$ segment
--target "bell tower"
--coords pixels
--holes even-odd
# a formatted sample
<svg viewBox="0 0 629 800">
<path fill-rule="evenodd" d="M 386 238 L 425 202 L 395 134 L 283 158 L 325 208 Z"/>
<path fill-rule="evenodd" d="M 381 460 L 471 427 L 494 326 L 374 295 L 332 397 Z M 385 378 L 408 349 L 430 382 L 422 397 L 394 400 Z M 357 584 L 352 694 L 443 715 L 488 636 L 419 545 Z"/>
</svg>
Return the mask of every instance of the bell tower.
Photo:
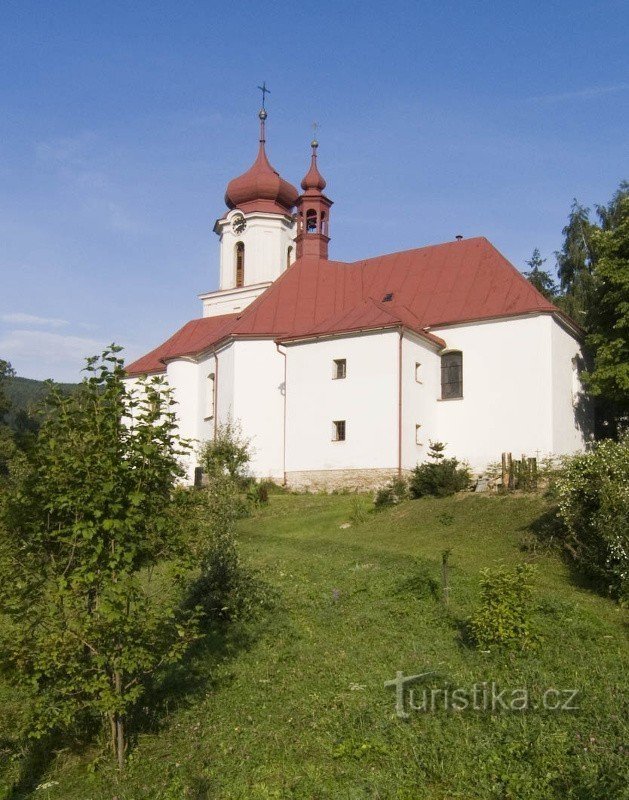
<svg viewBox="0 0 629 800">
<path fill-rule="evenodd" d="M 327 183 L 319 171 L 317 163 L 317 156 L 318 142 L 315 137 L 311 144 L 312 151 L 310 168 L 301 183 L 303 191 L 297 201 L 297 223 L 296 250 L 297 258 L 310 257 L 321 259 L 328 259 L 329 227 L 329 213 L 333 202 L 322 193 Z"/>
<path fill-rule="evenodd" d="M 230 181 L 225 194 L 225 200 L 228 210 L 214 225 L 214 232 L 219 236 L 220 262 L 220 274 L 219 291 L 202 294 L 204 316 L 238 312 L 246 307 L 288 268 L 295 259 L 295 222 L 293 211 L 298 198 L 298 190 L 291 184 L 282 178 L 269 162 L 266 152 L 266 128 L 267 112 L 264 106 L 264 96 L 269 91 L 264 84 L 263 105 L 259 112 L 259 141 L 257 157 L 251 167 L 246 172 Z"/>
</svg>

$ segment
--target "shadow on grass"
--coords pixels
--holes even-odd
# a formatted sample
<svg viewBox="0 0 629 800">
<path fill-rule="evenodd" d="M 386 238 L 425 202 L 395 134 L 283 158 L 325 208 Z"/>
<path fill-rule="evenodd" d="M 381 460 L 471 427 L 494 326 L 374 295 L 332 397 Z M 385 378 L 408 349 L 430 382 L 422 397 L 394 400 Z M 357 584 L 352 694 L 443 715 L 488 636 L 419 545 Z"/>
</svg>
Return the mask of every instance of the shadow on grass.
<svg viewBox="0 0 629 800">
<path fill-rule="evenodd" d="M 551 508 L 521 530 L 539 544 L 542 551 L 553 551 L 559 556 L 568 569 L 569 579 L 572 585 L 580 589 L 599 596 L 611 599 L 608 586 L 603 579 L 587 572 L 579 565 L 566 541 L 565 530 L 555 508 Z M 529 540 L 522 540 L 521 549 L 531 552 L 532 548 Z"/>
</svg>

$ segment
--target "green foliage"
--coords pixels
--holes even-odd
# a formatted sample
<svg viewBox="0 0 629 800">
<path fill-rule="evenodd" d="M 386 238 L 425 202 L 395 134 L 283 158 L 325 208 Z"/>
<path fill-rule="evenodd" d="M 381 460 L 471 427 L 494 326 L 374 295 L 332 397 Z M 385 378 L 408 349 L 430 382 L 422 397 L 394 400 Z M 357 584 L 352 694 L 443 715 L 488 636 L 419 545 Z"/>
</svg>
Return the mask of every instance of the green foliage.
<svg viewBox="0 0 629 800">
<path fill-rule="evenodd" d="M 253 481 L 250 485 L 247 492 L 247 499 L 254 507 L 268 504 L 269 500 L 269 487 L 266 481 L 257 482 Z"/>
<path fill-rule="evenodd" d="M 11 403 L 6 390 L 7 380 L 16 374 L 8 361 L 0 359 L 0 424 L 4 422 L 4 417 L 10 407 Z"/>
<path fill-rule="evenodd" d="M 408 498 L 409 494 L 407 481 L 401 478 L 394 478 L 383 487 L 378 490 L 375 496 L 374 505 L 377 510 L 390 506 L 396 505 Z"/>
<path fill-rule="evenodd" d="M 238 551 L 235 534 L 235 522 L 243 517 L 240 491 L 237 482 L 224 472 L 216 471 L 210 476 L 207 486 L 197 494 L 197 515 L 201 523 L 191 543 L 194 560 L 199 566 L 199 574 L 189 594 L 188 603 L 192 609 L 201 609 L 206 623 L 212 624 L 218 622 L 253 617 L 260 608 L 269 605 L 270 597 L 259 577 L 242 562 Z M 251 487 L 264 488 L 263 484 L 255 484 Z"/>
<path fill-rule="evenodd" d="M 593 272 L 594 290 L 594 300 L 589 316 L 590 334 L 587 341 L 594 353 L 594 369 L 583 376 L 589 391 L 595 396 L 605 398 L 615 405 L 622 414 L 629 412 L 629 195 L 619 199 L 613 212 L 608 212 L 608 219 L 613 219 L 614 225 L 606 230 L 597 230 L 592 237 L 598 255 Z"/>
<path fill-rule="evenodd" d="M 428 456 L 432 460 L 417 465 L 412 474 L 409 484 L 410 495 L 414 498 L 429 496 L 444 497 L 468 488 L 471 480 L 470 469 L 455 458 L 445 458 L 443 453 L 446 444 L 431 441 Z"/>
<path fill-rule="evenodd" d="M 200 450 L 200 462 L 206 475 L 210 476 L 215 473 L 227 473 L 232 479 L 241 481 L 245 479 L 246 470 L 251 458 L 251 448 L 250 441 L 244 437 L 238 424 L 230 420 L 225 423 L 218 423 L 214 438 L 205 442 Z"/>
<path fill-rule="evenodd" d="M 186 447 L 178 440 L 172 399 L 159 378 L 130 391 L 125 387 L 123 361 L 116 356 L 120 348 L 113 346 L 99 357 L 87 359 L 87 376 L 71 397 L 53 387 L 48 402 L 48 412 L 35 446 L 13 478 L 3 507 L 0 528 L 0 599 L 9 623 L 0 632 L 3 667 L 18 686 L 28 686 L 33 696 L 30 735 L 37 738 L 54 731 L 74 729 L 77 724 L 105 720 L 120 767 L 127 747 L 126 721 L 143 694 L 147 681 L 157 670 L 180 659 L 197 634 L 197 612 L 181 608 L 186 586 L 182 578 L 189 566 L 182 494 L 174 489 L 181 472 L 179 459 Z"/>
<path fill-rule="evenodd" d="M 559 503 L 558 514 L 564 526 L 564 546 L 579 567 L 598 580 L 602 581 L 612 595 L 626 599 L 629 595 L 629 435 L 617 443 L 610 440 L 599 442 L 591 453 L 580 454 L 568 459 L 555 487 Z"/>
<path fill-rule="evenodd" d="M 360 496 L 357 495 L 351 498 L 351 508 L 349 517 L 351 522 L 355 525 L 361 525 L 367 518 L 368 510 L 365 504 L 364 499 Z"/>
<path fill-rule="evenodd" d="M 480 649 L 526 647 L 534 641 L 531 625 L 532 607 L 532 589 L 531 578 L 534 570 L 529 564 L 518 565 L 513 569 L 501 567 L 494 570 L 486 569 L 481 572 L 481 605 L 470 620 L 469 625 L 474 641 Z"/>
<path fill-rule="evenodd" d="M 527 279 L 543 296 L 552 301 L 554 301 L 558 291 L 555 282 L 550 273 L 541 268 L 547 259 L 542 259 L 539 249 L 535 248 L 532 254 L 531 259 L 526 262 L 530 270 L 523 272 Z"/>
</svg>

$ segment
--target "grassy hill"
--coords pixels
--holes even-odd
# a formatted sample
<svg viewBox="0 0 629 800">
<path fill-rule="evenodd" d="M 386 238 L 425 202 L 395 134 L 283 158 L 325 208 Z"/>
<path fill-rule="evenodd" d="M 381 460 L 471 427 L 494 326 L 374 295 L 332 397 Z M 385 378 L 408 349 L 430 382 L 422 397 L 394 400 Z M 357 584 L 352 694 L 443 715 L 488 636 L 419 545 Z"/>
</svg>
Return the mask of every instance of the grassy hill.
<svg viewBox="0 0 629 800">
<path fill-rule="evenodd" d="M 122 781 L 97 751 L 59 750 L 51 763 L 30 764 L 20 790 L 4 796 L 72 800 L 178 800 L 357 799 L 384 800 L 489 800 L 613 800 L 626 797 L 627 665 L 626 620 L 620 607 L 590 591 L 555 555 L 535 548 L 530 530 L 548 509 L 539 496 L 461 496 L 440 500 L 409 501 L 348 527 L 354 496 L 273 495 L 269 506 L 239 524 L 242 552 L 259 570 L 276 597 L 273 610 L 203 647 L 171 677 L 169 692 L 148 716 Z M 478 604 L 481 568 L 526 561 L 535 563 L 537 649 L 509 654 L 479 651 L 466 643 L 465 620 Z M 467 688 L 485 682 L 508 690 L 527 686 L 531 703 L 527 711 L 452 709 L 408 710 L 408 720 L 395 715 L 395 690 L 384 685 L 400 671 L 407 675 L 430 672 L 425 686 Z M 20 712 L 20 700 L 0 684 L 0 752 L 10 753 L 12 722 Z M 575 690 L 577 710 L 544 710 L 540 702 L 546 689 Z M 451 547 L 451 600 L 445 607 L 439 592 L 441 552 Z M 19 762 L 4 761 L 5 787 L 17 776 Z"/>
</svg>

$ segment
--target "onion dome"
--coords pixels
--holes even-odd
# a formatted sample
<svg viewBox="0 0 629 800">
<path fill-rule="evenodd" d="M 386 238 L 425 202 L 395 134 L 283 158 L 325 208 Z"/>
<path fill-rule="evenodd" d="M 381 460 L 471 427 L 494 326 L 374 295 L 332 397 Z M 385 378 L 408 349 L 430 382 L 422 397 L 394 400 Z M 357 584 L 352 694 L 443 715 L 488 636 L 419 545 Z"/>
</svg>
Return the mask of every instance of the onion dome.
<svg viewBox="0 0 629 800">
<path fill-rule="evenodd" d="M 267 114 L 263 108 L 259 113 L 260 123 L 260 144 L 258 154 L 254 163 L 248 171 L 229 182 L 225 196 L 225 202 L 230 209 L 238 208 L 244 212 L 259 211 L 286 214 L 290 214 L 298 199 L 298 191 L 294 186 L 282 178 L 269 162 L 265 150 L 265 122 Z"/>
<path fill-rule="evenodd" d="M 322 192 L 326 185 L 326 181 L 320 173 L 317 164 L 317 153 L 318 143 L 315 138 L 311 143 L 312 151 L 310 169 L 301 182 L 301 186 L 304 192 L 314 191 L 317 192 Z"/>
</svg>

